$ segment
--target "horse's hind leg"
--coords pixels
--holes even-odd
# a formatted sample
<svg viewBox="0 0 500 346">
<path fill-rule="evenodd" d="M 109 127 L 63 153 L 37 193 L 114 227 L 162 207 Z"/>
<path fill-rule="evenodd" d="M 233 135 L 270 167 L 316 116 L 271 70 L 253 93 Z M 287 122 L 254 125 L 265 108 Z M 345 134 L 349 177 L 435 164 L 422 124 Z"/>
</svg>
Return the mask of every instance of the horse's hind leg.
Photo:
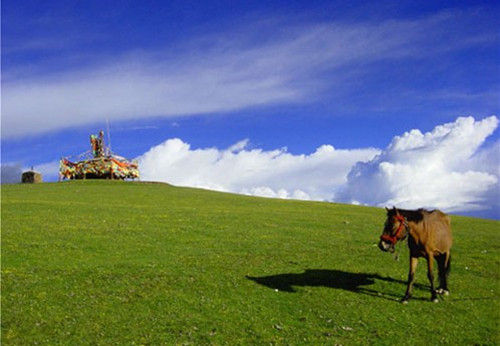
<svg viewBox="0 0 500 346">
<path fill-rule="evenodd" d="M 440 284 L 438 288 L 437 293 L 440 294 L 448 295 L 450 293 L 449 292 L 447 284 L 447 280 L 450 269 L 450 267 L 451 257 L 449 251 L 448 253 L 442 254 L 437 257 Z"/>
<path fill-rule="evenodd" d="M 438 269 L 439 285 L 436 291 L 439 294 L 443 294 L 446 287 L 446 256 L 445 254 L 441 254 L 435 257 L 438 265 Z"/>
</svg>

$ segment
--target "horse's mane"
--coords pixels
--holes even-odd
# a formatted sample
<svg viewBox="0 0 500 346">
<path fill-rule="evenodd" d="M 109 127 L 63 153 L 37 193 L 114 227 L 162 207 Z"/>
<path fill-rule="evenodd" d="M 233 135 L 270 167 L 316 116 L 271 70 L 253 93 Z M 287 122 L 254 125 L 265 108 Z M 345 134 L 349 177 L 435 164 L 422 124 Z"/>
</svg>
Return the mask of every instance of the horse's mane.
<svg viewBox="0 0 500 346">
<path fill-rule="evenodd" d="M 435 211 L 433 210 L 428 210 L 421 208 L 420 209 L 414 210 L 397 209 L 398 212 L 405 217 L 408 221 L 415 222 L 417 223 L 422 221 L 424 217 L 424 213 L 431 213 Z M 388 216 L 393 216 L 397 212 L 393 209 L 388 210 Z"/>
</svg>

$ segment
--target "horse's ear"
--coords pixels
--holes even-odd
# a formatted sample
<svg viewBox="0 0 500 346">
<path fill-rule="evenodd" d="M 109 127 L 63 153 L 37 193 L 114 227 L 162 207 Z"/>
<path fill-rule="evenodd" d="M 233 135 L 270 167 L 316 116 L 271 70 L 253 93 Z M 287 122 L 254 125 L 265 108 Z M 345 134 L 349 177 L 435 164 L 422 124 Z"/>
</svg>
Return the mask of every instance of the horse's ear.
<svg viewBox="0 0 500 346">
<path fill-rule="evenodd" d="M 385 210 L 389 213 L 390 209 L 386 207 L 385 206 Z"/>
<path fill-rule="evenodd" d="M 395 206 L 394 205 L 394 210 L 396 215 L 400 215 L 399 212 Z"/>
</svg>

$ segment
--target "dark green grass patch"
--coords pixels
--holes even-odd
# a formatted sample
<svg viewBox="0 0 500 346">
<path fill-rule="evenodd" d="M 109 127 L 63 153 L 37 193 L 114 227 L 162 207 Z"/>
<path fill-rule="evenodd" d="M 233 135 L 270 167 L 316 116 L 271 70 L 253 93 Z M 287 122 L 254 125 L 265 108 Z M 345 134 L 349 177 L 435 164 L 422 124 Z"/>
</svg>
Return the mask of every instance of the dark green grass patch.
<svg viewBox="0 0 500 346">
<path fill-rule="evenodd" d="M 323 344 L 494 344 L 499 342 L 499 222 L 454 216 L 452 220 L 454 239 L 452 270 L 450 277 L 450 295 L 437 304 L 431 303 L 424 261 L 419 264 L 413 300 L 407 306 L 397 303 L 404 293 L 408 262 L 406 245 L 400 246 L 401 256 L 399 262 L 376 247 L 385 217 L 384 210 L 326 203 L 274 200 L 249 197 L 157 184 L 103 181 L 87 181 L 36 185 L 8 185 L 2 187 L 2 338 L 3 344 L 190 344 L 302 344 L 306 343 Z"/>
</svg>

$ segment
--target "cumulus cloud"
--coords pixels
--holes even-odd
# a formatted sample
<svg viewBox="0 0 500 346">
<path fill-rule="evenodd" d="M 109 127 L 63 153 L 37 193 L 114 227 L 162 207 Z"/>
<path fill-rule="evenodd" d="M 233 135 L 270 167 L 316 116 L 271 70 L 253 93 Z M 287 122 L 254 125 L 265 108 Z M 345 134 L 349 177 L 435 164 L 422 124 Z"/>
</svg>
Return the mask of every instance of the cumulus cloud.
<svg viewBox="0 0 500 346">
<path fill-rule="evenodd" d="M 467 25 L 457 26 L 456 14 L 444 13 L 414 20 L 388 21 L 375 24 L 369 23 L 348 24 L 339 22 L 294 25 L 274 22 L 271 27 L 257 23 L 247 23 L 248 27 L 222 34 L 209 34 L 169 49 L 141 50 L 115 55 L 112 59 L 88 58 L 92 63 L 76 68 L 71 65 L 65 69 L 66 60 L 63 56 L 56 62 L 57 68 L 40 64 L 35 67 L 17 66 L 2 70 L 2 137 L 9 138 L 101 122 L 107 118 L 112 121 L 158 116 L 164 117 L 228 112 L 250 107 L 282 103 L 308 102 L 328 86 L 329 98 L 341 97 L 352 89 L 352 73 L 359 75 L 362 67 L 377 61 L 398 59 L 410 57 L 414 58 L 489 42 L 491 38 L 481 36 L 476 40 L 477 33 L 467 30 Z M 429 31 L 442 34 L 428 36 Z"/>
<path fill-rule="evenodd" d="M 58 179 L 59 173 L 59 162 L 60 161 L 57 160 L 53 161 L 39 164 L 34 166 L 34 170 L 41 173 L 43 177 L 44 181 L 53 181 L 57 179 Z"/>
<path fill-rule="evenodd" d="M 460 117 L 456 121 L 435 127 L 432 131 L 425 133 L 415 129 L 394 138 L 385 150 L 371 149 L 339 150 L 330 145 L 322 145 L 309 155 L 294 155 L 283 149 L 267 151 L 259 149 L 248 149 L 248 140 L 244 140 L 224 150 L 214 148 L 194 149 L 180 139 L 170 139 L 154 147 L 138 158 L 143 180 L 165 181 L 176 185 L 197 187 L 266 197 L 332 201 L 379 206 L 389 206 L 396 205 L 403 208 L 417 208 L 421 207 L 438 208 L 448 212 L 471 212 L 481 210 L 491 210 L 486 216 L 496 216 L 500 207 L 499 198 L 499 142 L 482 148 L 485 139 L 498 127 L 498 120 L 495 115 L 478 121 L 471 117 Z"/>
<path fill-rule="evenodd" d="M 19 164 L 3 164 L 0 166 L 1 172 L 1 179 L 0 181 L 2 184 L 7 183 L 5 184 L 19 183 L 21 182 L 22 168 L 23 167 Z"/>
<path fill-rule="evenodd" d="M 59 161 L 52 161 L 35 165 L 32 167 L 25 167 L 19 163 L 6 163 L 1 165 L 1 183 L 20 183 L 21 181 L 22 172 L 33 169 L 35 171 L 41 173 L 44 181 L 54 181 L 58 179 L 59 171 Z"/>
<path fill-rule="evenodd" d="M 491 208 L 498 204 L 498 159 L 494 159 L 495 152 L 498 148 L 498 144 L 484 151 L 479 148 L 498 126 L 498 120 L 494 115 L 479 121 L 471 117 L 460 117 L 455 122 L 437 126 L 430 132 L 424 134 L 416 129 L 395 137 L 387 148 L 369 162 L 357 163 L 349 174 L 347 183 L 339 197 L 345 201 L 382 206 L 390 206 L 395 205 L 406 208 L 428 207 L 439 208 L 449 212 L 460 212 Z"/>
<path fill-rule="evenodd" d="M 244 140 L 223 151 L 215 148 L 199 149 L 191 149 L 190 145 L 179 139 L 170 139 L 152 148 L 138 159 L 141 172 L 141 179 L 168 182 L 175 185 L 196 187 L 268 197 L 322 200 L 333 200 L 337 192 L 337 188 L 346 182 L 348 172 L 356 162 L 369 160 L 379 153 L 379 150 L 371 148 L 355 150 L 339 150 L 330 145 L 323 145 L 310 155 L 294 155 L 283 149 L 264 151 L 260 149 L 247 149 L 248 141 Z"/>
</svg>

